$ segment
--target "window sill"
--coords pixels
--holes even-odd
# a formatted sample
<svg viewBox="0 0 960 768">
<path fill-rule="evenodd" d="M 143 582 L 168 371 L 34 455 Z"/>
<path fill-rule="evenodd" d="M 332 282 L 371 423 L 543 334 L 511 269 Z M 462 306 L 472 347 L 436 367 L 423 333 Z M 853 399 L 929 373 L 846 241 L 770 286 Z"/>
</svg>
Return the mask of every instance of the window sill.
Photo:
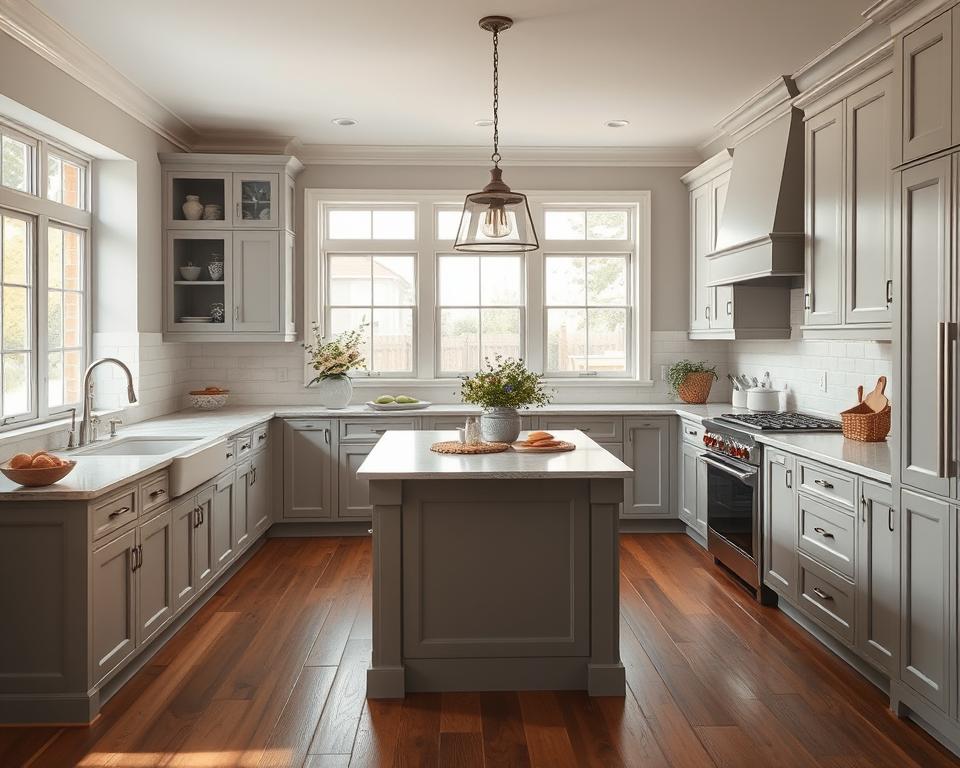
<svg viewBox="0 0 960 768">
<path fill-rule="evenodd" d="M 20 427 L 15 427 L 0 433 L 0 444 L 41 438 L 53 433 L 70 430 L 71 418 L 58 415 L 56 418 L 41 422 L 36 422 Z M 115 409 L 111 410 L 98 410 L 93 412 L 102 419 L 106 419 L 117 414 L 121 413 L 122 409 Z M 79 431 L 80 414 L 78 413 L 76 423 Z"/>
<path fill-rule="evenodd" d="M 406 378 L 351 377 L 354 389 L 382 389 L 386 385 L 394 387 L 445 388 L 453 387 L 458 388 L 462 381 L 458 378 L 428 379 Z M 585 377 L 581 378 L 548 378 L 544 380 L 544 386 L 551 388 L 591 388 L 634 387 L 646 389 L 654 387 L 657 382 L 650 380 L 643 380 L 628 378 L 602 378 Z M 310 388 L 305 383 L 304 388 Z"/>
</svg>

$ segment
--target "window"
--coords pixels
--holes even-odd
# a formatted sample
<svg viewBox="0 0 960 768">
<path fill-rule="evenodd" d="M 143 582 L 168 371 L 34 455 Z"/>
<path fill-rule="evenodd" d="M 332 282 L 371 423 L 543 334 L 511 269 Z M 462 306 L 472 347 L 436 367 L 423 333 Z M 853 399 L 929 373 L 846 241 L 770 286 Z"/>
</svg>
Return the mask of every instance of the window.
<svg viewBox="0 0 960 768">
<path fill-rule="evenodd" d="M 9 428 L 27 422 L 45 419 L 81 402 L 81 381 L 88 354 L 88 293 L 90 213 L 87 209 L 87 183 L 89 162 L 50 146 L 44 137 L 0 124 L 0 314 L 0 428 Z M 38 173 L 38 168 L 47 168 L 48 173 Z"/>
<path fill-rule="evenodd" d="M 612 383 L 650 383 L 649 336 L 649 193 L 533 193 L 528 196 L 541 240 L 541 250 L 525 254 L 465 254 L 452 251 L 460 223 L 463 194 L 459 192 L 336 191 L 307 189 L 307 205 L 316 212 L 307 233 L 306 308 L 308 319 L 320 322 L 325 336 L 363 326 L 369 370 L 354 375 L 409 379 L 449 387 L 452 378 L 477 371 L 487 356 L 521 357 L 560 386 L 590 386 L 603 378 Z"/>
</svg>

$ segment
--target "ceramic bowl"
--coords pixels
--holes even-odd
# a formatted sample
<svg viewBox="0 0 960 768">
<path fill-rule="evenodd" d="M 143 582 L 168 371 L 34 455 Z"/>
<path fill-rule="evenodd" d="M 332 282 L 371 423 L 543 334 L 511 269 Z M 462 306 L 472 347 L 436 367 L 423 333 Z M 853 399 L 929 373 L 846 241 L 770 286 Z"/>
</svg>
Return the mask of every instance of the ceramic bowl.
<svg viewBox="0 0 960 768">
<path fill-rule="evenodd" d="M 181 266 L 179 269 L 180 273 L 184 280 L 191 281 L 196 281 L 201 273 L 201 267 L 195 266 Z"/>
<path fill-rule="evenodd" d="M 45 468 L 29 468 L 15 469 L 10 467 L 8 461 L 0 465 L 0 472 L 12 481 L 26 487 L 40 487 L 52 485 L 67 476 L 74 468 L 77 462 L 73 460 L 64 460 L 61 466 Z"/>
<path fill-rule="evenodd" d="M 228 393 L 214 394 L 191 394 L 189 396 L 192 407 L 201 410 L 216 410 L 223 407 L 227 403 L 228 397 Z"/>
</svg>

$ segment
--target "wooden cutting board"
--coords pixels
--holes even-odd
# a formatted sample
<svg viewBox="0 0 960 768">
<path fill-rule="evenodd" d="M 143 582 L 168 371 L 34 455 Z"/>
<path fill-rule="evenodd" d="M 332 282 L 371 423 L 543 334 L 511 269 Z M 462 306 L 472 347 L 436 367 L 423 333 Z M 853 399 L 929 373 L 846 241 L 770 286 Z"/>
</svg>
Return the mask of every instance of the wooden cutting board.
<svg viewBox="0 0 960 768">
<path fill-rule="evenodd" d="M 560 441 L 560 445 L 551 447 L 544 447 L 528 446 L 518 442 L 512 444 L 513 450 L 517 452 L 543 453 L 564 452 L 575 450 L 576 445 L 565 441 Z"/>
<path fill-rule="evenodd" d="M 864 400 L 864 402 L 870 409 L 876 413 L 884 410 L 889 404 L 889 400 L 884 394 L 887 381 L 886 376 L 880 376 L 873 391 L 870 392 Z"/>
</svg>

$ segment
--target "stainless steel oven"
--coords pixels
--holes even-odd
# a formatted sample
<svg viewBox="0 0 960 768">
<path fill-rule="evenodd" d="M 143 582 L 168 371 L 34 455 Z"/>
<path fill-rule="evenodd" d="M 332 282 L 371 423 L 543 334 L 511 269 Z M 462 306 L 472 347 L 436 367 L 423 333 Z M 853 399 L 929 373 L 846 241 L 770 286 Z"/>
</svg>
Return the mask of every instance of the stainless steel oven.
<svg viewBox="0 0 960 768">
<path fill-rule="evenodd" d="M 713 556 L 756 591 L 761 587 L 760 560 L 761 543 L 760 534 L 760 471 L 758 467 L 730 458 L 708 454 L 703 458 L 707 468 L 707 484 L 708 548 Z"/>
</svg>

